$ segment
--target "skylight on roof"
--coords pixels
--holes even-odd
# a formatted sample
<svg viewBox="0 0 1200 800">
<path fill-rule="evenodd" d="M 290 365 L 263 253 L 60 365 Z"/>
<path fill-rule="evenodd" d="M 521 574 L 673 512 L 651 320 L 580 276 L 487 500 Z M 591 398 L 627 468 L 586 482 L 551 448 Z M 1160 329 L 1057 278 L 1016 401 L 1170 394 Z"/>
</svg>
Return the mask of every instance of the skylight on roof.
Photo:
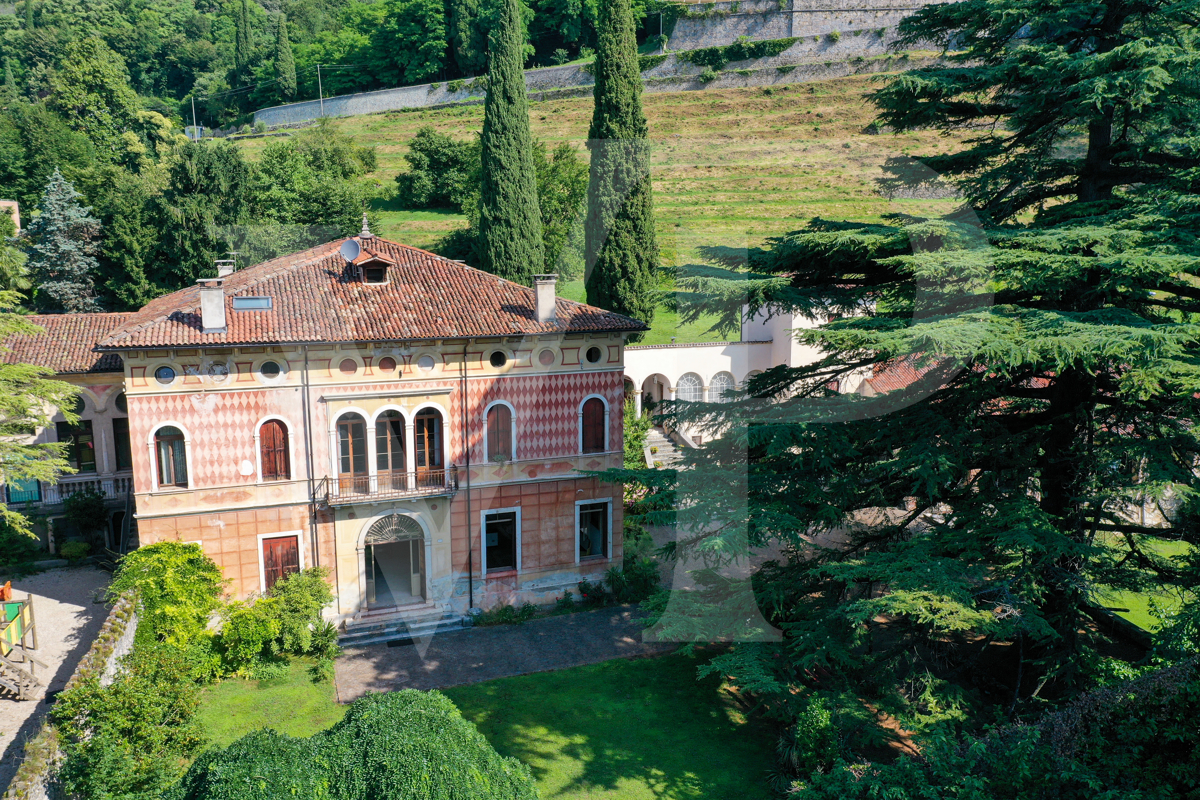
<svg viewBox="0 0 1200 800">
<path fill-rule="evenodd" d="M 232 306 L 235 311 L 272 310 L 272 298 L 268 296 L 251 296 L 249 297 L 236 297 L 232 298 Z"/>
</svg>

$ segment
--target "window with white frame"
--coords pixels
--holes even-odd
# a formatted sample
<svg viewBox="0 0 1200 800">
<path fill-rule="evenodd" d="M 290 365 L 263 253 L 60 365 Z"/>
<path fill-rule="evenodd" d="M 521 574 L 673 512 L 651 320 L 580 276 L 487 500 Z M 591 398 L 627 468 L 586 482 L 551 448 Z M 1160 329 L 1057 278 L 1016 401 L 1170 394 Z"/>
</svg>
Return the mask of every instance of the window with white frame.
<svg viewBox="0 0 1200 800">
<path fill-rule="evenodd" d="M 702 398 L 703 384 L 701 378 L 694 373 L 686 373 L 677 380 L 676 393 L 676 399 L 681 401 L 692 402 L 699 402 Z"/>
<path fill-rule="evenodd" d="M 483 545 L 483 565 L 486 572 L 518 569 L 519 534 L 520 524 L 518 509 L 504 509 L 484 513 L 482 529 Z"/>
<path fill-rule="evenodd" d="M 709 397 L 712 402 L 728 402 L 733 399 L 732 394 L 735 388 L 735 382 L 733 376 L 727 372 L 719 372 L 710 381 L 710 386 Z"/>
<path fill-rule="evenodd" d="M 591 558 L 607 558 L 609 553 L 610 519 L 611 501 L 600 501 L 598 502 L 586 502 L 577 504 L 577 526 L 578 556 L 579 560 Z"/>
</svg>

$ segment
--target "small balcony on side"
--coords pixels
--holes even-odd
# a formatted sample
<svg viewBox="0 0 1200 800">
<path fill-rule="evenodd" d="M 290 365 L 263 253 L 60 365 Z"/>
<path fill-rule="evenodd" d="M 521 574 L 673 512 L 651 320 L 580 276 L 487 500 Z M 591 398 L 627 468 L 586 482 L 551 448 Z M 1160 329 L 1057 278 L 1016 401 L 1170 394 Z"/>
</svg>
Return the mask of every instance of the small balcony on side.
<svg viewBox="0 0 1200 800">
<path fill-rule="evenodd" d="M 314 499 L 330 506 L 335 506 L 384 500 L 426 496 L 452 495 L 459 490 L 459 472 L 457 466 L 452 466 L 448 469 L 432 469 L 413 472 L 390 471 L 369 475 L 344 475 L 322 478 L 317 485 Z"/>
<path fill-rule="evenodd" d="M 19 509 L 24 506 L 43 507 L 60 505 L 71 495 L 79 492 L 94 491 L 103 496 L 105 500 L 125 502 L 127 496 L 133 489 L 133 479 L 131 474 L 102 476 L 64 476 L 55 484 L 35 481 L 21 482 L 12 482 L 5 486 L 5 499 L 8 504 Z"/>
</svg>

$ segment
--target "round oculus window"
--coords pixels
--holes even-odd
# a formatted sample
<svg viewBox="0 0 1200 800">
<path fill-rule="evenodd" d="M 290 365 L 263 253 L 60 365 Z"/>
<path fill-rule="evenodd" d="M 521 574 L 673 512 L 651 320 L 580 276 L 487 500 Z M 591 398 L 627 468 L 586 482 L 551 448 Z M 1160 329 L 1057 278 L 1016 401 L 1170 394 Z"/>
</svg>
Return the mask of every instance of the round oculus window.
<svg viewBox="0 0 1200 800">
<path fill-rule="evenodd" d="M 155 380 L 162 385 L 169 385 L 175 381 L 176 375 L 174 368 L 167 366 L 161 366 L 154 371 Z"/>
<path fill-rule="evenodd" d="M 539 353 L 539 363 L 544 366 L 549 366 L 555 363 L 556 358 L 554 352 L 546 348 Z"/>
<path fill-rule="evenodd" d="M 208 366 L 208 373 L 211 379 L 217 382 L 223 382 L 229 377 L 229 368 L 227 364 L 223 363 L 214 363 Z"/>
<path fill-rule="evenodd" d="M 347 358 L 342 360 L 339 366 L 339 371 L 344 375 L 351 375 L 355 374 L 358 368 L 357 362 L 353 359 Z"/>
<path fill-rule="evenodd" d="M 391 357 L 384 357 L 379 360 L 378 367 L 381 371 L 388 372 L 394 371 L 396 369 L 397 363 L 395 359 Z"/>
<path fill-rule="evenodd" d="M 283 372 L 282 368 L 277 362 L 271 361 L 265 361 L 260 365 L 259 370 L 261 377 L 268 379 L 273 379 L 279 377 Z"/>
<path fill-rule="evenodd" d="M 435 366 L 435 362 L 433 356 L 425 355 L 418 358 L 417 365 L 423 372 L 431 372 Z"/>
<path fill-rule="evenodd" d="M 507 355 L 502 351 L 497 350 L 492 353 L 489 360 L 491 365 L 497 368 L 505 366 L 508 360 Z"/>
<path fill-rule="evenodd" d="M 126 394 L 123 392 L 118 394 L 115 400 L 115 405 L 118 410 L 123 413 L 128 413 L 127 400 Z"/>
<path fill-rule="evenodd" d="M 602 357 L 602 350 L 598 347 L 591 347 L 586 352 L 585 356 L 588 362 L 594 364 L 599 362 Z"/>
</svg>

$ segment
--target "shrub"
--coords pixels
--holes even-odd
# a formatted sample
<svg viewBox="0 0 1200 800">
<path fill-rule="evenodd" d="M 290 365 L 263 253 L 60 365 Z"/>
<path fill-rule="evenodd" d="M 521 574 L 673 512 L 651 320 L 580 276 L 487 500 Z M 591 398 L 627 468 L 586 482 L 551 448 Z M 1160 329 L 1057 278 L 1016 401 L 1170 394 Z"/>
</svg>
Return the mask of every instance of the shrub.
<svg viewBox="0 0 1200 800">
<path fill-rule="evenodd" d="M 533 618 L 537 613 L 537 607 L 530 603 L 526 603 L 519 608 L 506 604 L 496 606 L 475 617 L 474 625 L 482 627 L 505 624 L 520 624 Z"/>
<path fill-rule="evenodd" d="M 835 43 L 839 41 L 841 37 L 841 31 L 835 30 L 828 33 L 826 37 L 830 42 Z"/>
<path fill-rule="evenodd" d="M 697 76 L 697 80 L 706 84 L 711 82 L 719 77 L 720 73 L 709 67 Z"/>
<path fill-rule="evenodd" d="M 593 48 L 586 46 L 580 47 L 579 56 L 580 59 L 591 59 L 595 57 L 595 52 Z"/>
<path fill-rule="evenodd" d="M 623 568 L 612 567 L 605 575 L 613 600 L 618 604 L 636 603 L 646 599 L 657 591 L 660 578 L 657 562 L 650 558 L 643 557 L 631 560 L 627 558 Z"/>
<path fill-rule="evenodd" d="M 573 611 L 578 607 L 574 597 L 573 593 L 568 590 L 564 592 L 563 596 L 556 601 L 555 606 L 556 610 L 563 611 Z"/>
<path fill-rule="evenodd" d="M 327 582 L 329 570 L 323 566 L 304 570 L 287 576 L 275 584 L 268 593 L 271 598 L 279 601 L 277 606 L 280 625 L 279 650 L 299 656 L 313 651 L 313 633 L 322 622 L 321 611 L 333 601 L 333 594 Z"/>
<path fill-rule="evenodd" d="M 254 132 L 258 134 L 265 133 L 267 129 L 266 123 L 262 121 L 259 121 L 254 124 Z"/>
<path fill-rule="evenodd" d="M 409 143 L 410 152 L 404 156 L 409 165 L 409 171 L 396 176 L 399 200 L 408 208 L 427 208 L 456 207 L 462 203 L 469 190 L 468 184 L 474 165 L 478 160 L 478 144 L 474 142 L 459 142 L 444 134 L 438 133 L 431 127 L 423 127 Z M 450 91 L 457 90 L 451 81 Z"/>
<path fill-rule="evenodd" d="M 325 798 L 332 800 L 375 800 L 379 798 L 426 798 L 436 800 L 536 800 L 537 792 L 529 768 L 515 759 L 500 756 L 448 698 L 438 692 L 403 691 L 368 695 L 352 703 L 344 720 L 308 739 L 295 739 L 270 731 L 259 731 L 200 758 L 164 800 L 265 800 L 286 797 Z"/>
<path fill-rule="evenodd" d="M 265 654 L 275 654 L 282 628 L 280 616 L 280 600 L 267 597 L 249 603 L 237 602 L 230 603 L 223 612 L 225 620 L 221 633 L 221 644 L 224 650 L 228 669 L 242 675 L 249 674 Z"/>
<path fill-rule="evenodd" d="M 772 782 L 777 791 L 784 793 L 796 777 L 804 779 L 815 772 L 824 773 L 832 768 L 839 755 L 838 733 L 831 714 L 822 697 L 813 697 L 807 702 L 794 721 L 779 738 L 777 750 L 781 770 L 775 774 Z"/>
<path fill-rule="evenodd" d="M 658 54 L 656 55 L 643 55 L 639 56 L 639 72 L 645 72 L 651 70 L 665 62 L 667 58 L 667 54 Z"/>
<path fill-rule="evenodd" d="M 138 649 L 126 660 L 126 670 L 107 688 L 100 686 L 98 676 L 85 680 L 59 695 L 50 715 L 64 742 L 65 761 L 60 776 L 69 795 L 87 798 L 114 798 L 152 800 L 178 779 L 184 765 L 203 745 L 203 735 L 193 718 L 199 700 L 191 662 L 184 651 L 167 644 L 157 643 Z"/>
<path fill-rule="evenodd" d="M 108 513 L 103 494 L 93 488 L 71 493 L 64 501 L 64 516 L 66 521 L 77 530 L 93 548 L 98 549 L 104 546 L 104 533 L 107 526 Z"/>
<path fill-rule="evenodd" d="M 599 608 L 608 604 L 610 598 L 604 587 L 603 582 L 593 583 L 587 580 L 583 580 L 578 583 L 578 588 L 582 605 L 587 608 Z"/>
<path fill-rule="evenodd" d="M 571 60 L 569 53 L 565 48 L 557 48 L 550 57 L 550 60 L 553 65 L 561 65 Z"/>
<path fill-rule="evenodd" d="M 777 72 L 781 74 L 787 74 L 795 70 L 796 65 L 785 65 L 776 67 Z"/>
<path fill-rule="evenodd" d="M 448 91 L 454 93 L 461 91 L 465 86 L 466 82 L 462 79 L 448 81 L 447 87 Z"/>
<path fill-rule="evenodd" d="M 91 545 L 86 542 L 80 541 L 70 541 L 64 543 L 60 548 L 60 555 L 69 561 L 76 562 L 88 556 L 91 551 Z"/>
<path fill-rule="evenodd" d="M 15 565 L 25 564 L 34 560 L 41 552 L 40 543 L 38 539 L 13 527 L 4 519 L 0 517 L 0 568 L 10 569 Z"/>
<path fill-rule="evenodd" d="M 122 558 L 108 592 L 109 602 L 114 602 L 126 591 L 135 591 L 140 599 L 142 610 L 139 634 L 144 624 L 151 636 L 182 645 L 199 637 L 203 632 L 209 617 L 220 605 L 220 596 L 225 584 L 219 567 L 205 555 L 199 545 L 168 541 L 142 547 Z"/>
</svg>

